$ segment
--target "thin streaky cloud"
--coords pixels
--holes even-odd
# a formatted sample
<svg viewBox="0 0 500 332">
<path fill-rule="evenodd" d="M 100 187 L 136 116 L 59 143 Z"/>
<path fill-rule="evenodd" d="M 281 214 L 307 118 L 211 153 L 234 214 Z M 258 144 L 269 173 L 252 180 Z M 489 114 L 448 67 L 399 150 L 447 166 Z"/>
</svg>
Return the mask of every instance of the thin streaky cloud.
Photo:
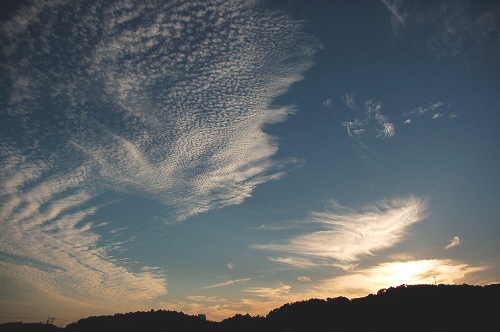
<svg viewBox="0 0 500 332">
<path fill-rule="evenodd" d="M 382 0 L 382 3 L 390 13 L 392 30 L 393 34 L 399 41 L 404 29 L 414 48 L 421 48 L 427 50 L 439 58 L 446 57 L 461 57 L 465 62 L 466 67 L 470 68 L 474 66 L 485 57 L 484 53 L 491 53 L 500 46 L 500 9 L 491 7 L 472 11 L 467 1 L 434 1 L 427 3 L 422 2 L 416 3 L 411 2 L 400 0 Z M 418 38 L 411 38 L 418 35 Z"/>
<path fill-rule="evenodd" d="M 256 296 L 261 297 L 268 299 L 274 299 L 281 298 L 289 293 L 292 287 L 281 282 L 279 282 L 276 286 L 272 287 L 252 287 L 242 290 L 242 292 L 248 293 Z"/>
<path fill-rule="evenodd" d="M 348 94 L 348 92 L 345 96 L 341 96 L 341 98 L 344 102 L 347 107 L 354 110 L 357 110 L 357 107 L 354 98 L 354 94 Z"/>
<path fill-rule="evenodd" d="M 284 222 L 278 222 L 270 224 L 263 224 L 257 227 L 248 227 L 248 229 L 257 230 L 285 230 L 303 227 L 303 225 L 301 222 L 293 221 L 286 221 Z"/>
<path fill-rule="evenodd" d="M 426 105 L 420 106 L 410 111 L 405 112 L 404 115 L 407 118 L 404 123 L 409 124 L 413 122 L 412 119 L 423 118 L 437 119 L 442 118 L 453 119 L 457 117 L 458 113 L 454 110 L 453 105 L 449 104 L 445 104 L 442 100 L 437 102 L 431 102 Z"/>
<path fill-rule="evenodd" d="M 308 269 L 306 268 L 316 267 L 322 264 L 319 264 L 310 260 L 305 258 L 293 257 L 278 257 L 274 258 L 272 257 L 268 257 L 269 260 L 275 262 L 286 265 L 302 269 Z"/>
<path fill-rule="evenodd" d="M 363 136 L 366 136 L 371 134 L 378 138 L 390 138 L 396 134 L 395 127 L 382 112 L 382 106 L 381 102 L 375 102 L 369 98 L 364 104 L 364 112 L 363 117 L 358 116 L 355 118 L 351 118 L 341 123 L 346 128 L 349 136 L 355 139 L 359 139 Z M 357 110 L 354 99 L 354 95 L 346 94 L 346 98 L 342 97 L 346 105 L 351 109 Z"/>
<path fill-rule="evenodd" d="M 187 299 L 197 302 L 201 302 L 218 303 L 227 302 L 227 299 L 219 297 L 209 296 L 188 296 Z"/>
<path fill-rule="evenodd" d="M 225 282 L 215 284 L 207 286 L 200 288 L 201 289 L 210 289 L 223 287 L 231 285 L 238 283 L 246 282 L 251 280 L 255 278 L 245 278 L 239 279 L 229 280 Z"/>
<path fill-rule="evenodd" d="M 262 244 L 252 246 L 258 249 L 285 252 L 305 257 L 327 259 L 344 262 L 357 262 L 363 257 L 373 255 L 377 251 L 391 247 L 401 242 L 407 234 L 407 229 L 412 225 L 426 218 L 426 204 L 424 200 L 411 196 L 403 199 L 399 198 L 386 200 L 358 209 L 343 208 L 333 212 L 313 212 L 308 220 L 321 226 L 321 230 L 300 235 L 293 237 L 281 244 Z"/>
<path fill-rule="evenodd" d="M 332 109 L 333 107 L 333 103 L 331 99 L 327 99 L 327 100 L 323 102 L 323 105 L 327 108 Z"/>
<path fill-rule="evenodd" d="M 402 0 L 382 0 L 383 5 L 384 4 L 391 14 L 391 23 L 393 30 L 394 35 L 398 37 L 400 30 L 404 28 L 406 24 L 407 14 L 403 11 L 402 6 Z"/>
<path fill-rule="evenodd" d="M 98 230 L 108 223 L 95 224 L 90 220 L 99 207 L 89 203 L 91 195 L 79 186 L 85 178 L 85 168 L 77 172 L 58 177 L 44 176 L 43 172 L 35 178 L 31 172 L 34 165 L 27 163 L 14 168 L 7 165 L 8 173 L 3 175 L 8 179 L 16 179 L 15 184 L 2 182 L 2 188 L 11 188 L 8 192 L 2 192 L 2 203 L 0 207 L 0 214 L 3 215 L 0 251 L 19 257 L 19 263 L 9 265 L 5 274 L 5 279 L 23 281 L 18 284 L 30 285 L 35 293 L 51 293 L 64 297 L 69 286 L 72 290 L 72 296 L 74 300 L 96 304 L 103 302 L 118 306 L 119 302 L 126 298 L 130 303 L 137 303 L 167 293 L 165 276 L 162 270 L 149 268 L 138 273 L 133 273 L 113 260 L 112 249 L 116 244 L 110 243 L 106 246 L 101 245 Z M 31 279 L 24 279 L 18 276 L 28 272 Z M 22 263 L 24 258 L 37 264 Z M 27 290 L 19 289 L 20 295 Z M 45 266 L 52 266 L 48 271 Z M 33 180 L 37 185 L 32 187 Z"/>
<path fill-rule="evenodd" d="M 455 236 L 450 242 L 444 249 L 447 250 L 451 248 L 455 247 L 461 244 L 461 239 L 457 236 Z"/>
</svg>

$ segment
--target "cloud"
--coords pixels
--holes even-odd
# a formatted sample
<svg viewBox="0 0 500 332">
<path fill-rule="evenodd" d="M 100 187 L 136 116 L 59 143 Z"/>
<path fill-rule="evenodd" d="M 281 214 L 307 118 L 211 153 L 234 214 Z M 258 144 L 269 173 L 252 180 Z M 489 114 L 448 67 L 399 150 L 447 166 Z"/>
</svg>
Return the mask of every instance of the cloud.
<svg viewBox="0 0 500 332">
<path fill-rule="evenodd" d="M 29 284 L 40 291 L 84 303 L 134 304 L 138 306 L 167 293 L 166 276 L 152 266 L 135 269 L 112 255 L 123 246 L 104 237 L 101 225 L 94 225 L 95 214 L 103 207 L 113 203 L 104 199 L 103 193 L 132 194 L 154 199 L 172 212 L 164 218 L 174 223 L 205 211 L 242 203 L 259 184 L 280 179 L 296 160 L 272 160 L 278 149 L 277 140 L 263 131 L 263 127 L 285 120 L 294 111 L 290 108 L 270 106 L 276 97 L 285 92 L 312 64 L 312 57 L 320 46 L 317 41 L 301 32 L 301 23 L 285 15 L 262 9 L 259 5 L 232 1 L 210 2 L 198 1 L 169 3 L 149 0 L 141 2 L 47 1 L 22 5 L 1 23 L 2 41 L 2 79 L 9 83 L 0 102 L 3 120 L 0 124 L 1 218 L 0 251 L 14 256 L 15 264 L 4 265 L 11 281 L 21 288 Z M 119 220 L 111 220 L 105 228 L 125 229 Z"/>
<path fill-rule="evenodd" d="M 278 257 L 276 258 L 268 257 L 269 260 L 279 263 L 303 269 L 314 267 L 320 265 L 320 264 L 314 262 L 308 259 L 295 257 Z"/>
<path fill-rule="evenodd" d="M 301 276 L 296 279 L 299 280 L 301 282 L 310 282 L 312 281 L 311 277 L 307 276 Z"/>
<path fill-rule="evenodd" d="M 223 287 L 235 284 L 236 283 L 246 282 L 251 280 L 254 278 L 241 278 L 243 279 L 239 279 L 229 280 L 225 282 L 215 284 L 203 287 L 200 289 L 210 289 Z"/>
<path fill-rule="evenodd" d="M 227 302 L 227 300 L 223 298 L 210 296 L 188 296 L 187 298 L 192 301 L 199 302 L 211 302 L 209 303 L 216 302 Z"/>
<path fill-rule="evenodd" d="M 234 268 L 234 264 L 233 263 L 229 263 L 228 265 L 227 263 L 227 266 L 229 269 L 233 269 Z"/>
<path fill-rule="evenodd" d="M 280 281 L 276 286 L 272 287 L 252 287 L 242 290 L 242 292 L 248 293 L 256 296 L 261 297 L 268 299 L 277 299 L 282 298 L 290 292 L 291 286 L 285 284 Z"/>
<path fill-rule="evenodd" d="M 449 242 L 451 243 L 447 245 L 444 249 L 446 250 L 452 248 L 461 244 L 461 241 L 459 237 L 457 236 L 456 236 Z"/>
<path fill-rule="evenodd" d="M 346 94 L 345 97 L 341 96 L 341 98 L 344 102 L 348 108 L 355 110 L 357 110 L 357 107 L 354 100 L 354 94 Z"/>
<path fill-rule="evenodd" d="M 301 227 L 301 225 L 296 222 L 292 221 L 287 221 L 283 222 L 278 222 L 270 224 L 263 224 L 257 227 L 250 227 L 247 229 L 260 230 L 281 230 L 292 229 Z"/>
<path fill-rule="evenodd" d="M 29 292 L 43 294 L 50 293 L 69 301 L 68 290 L 71 289 L 71 298 L 75 301 L 98 305 L 102 303 L 117 307 L 125 300 L 131 303 L 139 303 L 167 293 L 166 280 L 163 271 L 150 269 L 134 272 L 122 266 L 112 255 L 112 248 L 117 244 L 110 242 L 105 245 L 97 231 L 107 223 L 93 224 L 90 220 L 99 207 L 91 202 L 92 195 L 81 186 L 87 176 L 88 169 L 83 165 L 69 174 L 54 176 L 44 176 L 45 170 L 49 165 L 41 162 L 31 163 L 21 159 L 11 158 L 3 165 L 5 170 L 0 181 L 2 189 L 0 211 L 2 218 L 2 232 L 0 236 L 0 251 L 13 257 L 13 263 L 5 263 L 3 276 L 15 283 L 19 293 Z"/>
<path fill-rule="evenodd" d="M 8 102 L 3 106 L 11 116 L 4 122 L 17 129 L 4 131 L 4 142 L 16 141 L 18 133 L 23 132 L 24 150 L 41 156 L 44 146 L 57 142 L 53 148 L 57 153 L 54 157 L 76 168 L 75 160 L 87 159 L 92 167 L 87 183 L 99 189 L 130 191 L 153 198 L 173 209 L 172 219 L 181 220 L 208 210 L 241 203 L 259 184 L 281 178 L 294 160 L 271 160 L 278 148 L 275 138 L 263 132 L 262 127 L 285 120 L 292 108 L 270 106 L 274 99 L 287 90 L 293 82 L 302 79 L 302 73 L 310 67 L 319 43 L 300 31 L 302 25 L 288 17 L 235 1 L 218 3 L 188 2 L 174 6 L 153 0 L 135 4 L 91 2 L 54 5 L 51 10 L 33 9 L 33 19 L 21 28 L 9 28 L 18 19 L 12 18 L 4 24 L 5 38 L 16 46 L 11 57 L 20 60 L 5 62 L 6 74 L 13 83 L 8 93 Z M 52 106 L 50 113 L 44 106 L 46 98 Z M 100 13 L 107 19 L 95 20 L 96 13 Z M 196 9 L 186 11 L 184 5 L 191 6 Z M 41 118 L 35 115 L 35 111 L 45 115 Z"/>
<path fill-rule="evenodd" d="M 397 36 L 399 35 L 401 29 L 405 28 L 406 22 L 407 14 L 402 8 L 402 2 L 404 1 L 398 0 L 382 0 L 383 5 L 384 4 L 391 14 L 391 27 L 392 25 L 394 35 Z"/>
<path fill-rule="evenodd" d="M 425 218 L 426 214 L 426 203 L 421 199 L 411 196 L 407 198 L 387 200 L 358 209 L 351 209 L 339 206 L 333 206 L 338 212 L 314 212 L 306 222 L 318 225 L 320 230 L 298 235 L 280 244 L 274 244 L 254 245 L 258 249 L 285 252 L 310 258 L 327 259 L 344 262 L 358 262 L 362 257 L 372 255 L 376 251 L 389 248 L 401 242 L 405 236 L 409 227 Z"/>
<path fill-rule="evenodd" d="M 396 133 L 395 125 L 381 112 L 382 106 L 381 102 L 374 102 L 373 100 L 369 99 L 364 102 L 364 108 L 362 112 L 356 105 L 355 99 L 353 94 L 346 94 L 346 97 L 341 97 L 348 108 L 355 111 L 356 117 L 351 117 L 340 124 L 347 129 L 347 133 L 355 142 L 354 147 L 359 155 L 366 160 L 369 164 L 376 165 L 380 164 L 381 160 L 377 153 L 375 152 L 365 143 L 364 138 L 381 138 L 383 139 L 393 137 Z"/>
<path fill-rule="evenodd" d="M 440 101 L 438 102 L 431 102 L 424 106 L 420 106 L 410 111 L 405 112 L 404 115 L 407 118 L 404 123 L 409 124 L 413 122 L 412 119 L 423 118 L 437 119 L 442 118 L 454 119 L 459 115 L 453 111 L 452 105 Z"/>
<path fill-rule="evenodd" d="M 471 66 L 477 60 L 485 57 L 485 53 L 491 53 L 492 48 L 497 49 L 500 45 L 500 7 L 494 2 L 480 8 L 476 7 L 472 11 L 467 1 L 450 2 L 445 0 L 428 3 L 412 3 L 400 0 L 383 0 L 382 2 L 391 14 L 391 23 L 393 34 L 401 42 L 404 38 L 412 43 L 412 47 L 424 48 L 439 57 L 461 57 L 467 62 L 467 66 Z M 484 52 L 487 48 L 491 52 Z"/>
<path fill-rule="evenodd" d="M 333 108 L 333 104 L 331 99 L 327 99 L 327 100 L 323 102 L 323 105 L 328 108 Z"/>
<path fill-rule="evenodd" d="M 382 106 L 380 102 L 375 102 L 369 99 L 364 102 L 364 112 L 363 117 L 354 118 L 343 122 L 342 124 L 347 130 L 349 136 L 356 139 L 360 139 L 361 137 L 370 133 L 376 133 L 375 137 L 388 138 L 395 135 L 395 127 L 381 111 Z M 353 95 L 346 94 L 346 98 L 341 97 L 349 108 L 354 110 L 358 110 L 355 103 Z"/>
</svg>

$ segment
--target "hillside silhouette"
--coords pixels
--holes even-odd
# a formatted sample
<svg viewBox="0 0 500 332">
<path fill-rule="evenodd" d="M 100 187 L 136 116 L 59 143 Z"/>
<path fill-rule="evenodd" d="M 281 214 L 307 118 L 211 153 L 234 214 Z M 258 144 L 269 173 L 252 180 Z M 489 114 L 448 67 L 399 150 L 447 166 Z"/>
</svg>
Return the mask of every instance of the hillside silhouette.
<svg viewBox="0 0 500 332">
<path fill-rule="evenodd" d="M 465 285 L 402 285 L 380 290 L 376 293 L 360 298 L 350 299 L 343 297 L 323 299 L 312 299 L 286 304 L 269 312 L 267 316 L 236 315 L 218 322 L 208 321 L 196 316 L 174 311 L 162 310 L 143 312 L 134 312 L 109 316 L 94 316 L 81 319 L 62 328 L 50 324 L 8 323 L 0 324 L 0 331 L 42 331 L 75 332 L 142 331 L 146 332 L 167 331 L 193 331 L 222 332 L 237 331 L 241 332 L 252 331 L 266 332 L 327 331 L 346 332 L 371 331 L 488 331 L 499 327 L 497 318 L 500 296 L 500 283 L 483 286 Z"/>
</svg>

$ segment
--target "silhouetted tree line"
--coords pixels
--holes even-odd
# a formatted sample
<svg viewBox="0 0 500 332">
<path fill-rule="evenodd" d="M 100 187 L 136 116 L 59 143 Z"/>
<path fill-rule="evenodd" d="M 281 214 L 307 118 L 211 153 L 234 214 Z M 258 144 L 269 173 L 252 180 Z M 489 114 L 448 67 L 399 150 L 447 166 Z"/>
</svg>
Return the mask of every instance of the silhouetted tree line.
<svg viewBox="0 0 500 332">
<path fill-rule="evenodd" d="M 500 283 L 484 286 L 465 285 L 402 285 L 379 290 L 376 295 L 372 294 L 362 298 L 350 299 L 343 297 L 309 300 L 286 304 L 269 312 L 267 316 L 236 315 L 218 322 L 208 321 L 195 316 L 173 311 L 161 310 L 145 312 L 137 312 L 85 318 L 61 328 L 48 324 L 8 323 L 0 324 L 0 331 L 30 331 L 87 332 L 116 331 L 173 332 L 177 331 L 238 332 L 254 331 L 265 332 L 326 331 L 346 332 L 411 331 L 494 331 L 499 329 L 498 313 L 500 296 Z"/>
</svg>

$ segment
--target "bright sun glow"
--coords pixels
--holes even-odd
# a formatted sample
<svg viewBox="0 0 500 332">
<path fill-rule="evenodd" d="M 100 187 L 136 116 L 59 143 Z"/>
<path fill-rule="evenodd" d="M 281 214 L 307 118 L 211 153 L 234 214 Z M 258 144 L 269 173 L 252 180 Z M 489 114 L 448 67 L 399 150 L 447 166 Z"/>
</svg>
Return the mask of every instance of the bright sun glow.
<svg viewBox="0 0 500 332">
<path fill-rule="evenodd" d="M 316 287 L 316 291 L 324 297 L 332 294 L 336 294 L 348 297 L 360 297 L 370 293 L 374 293 L 383 288 L 405 284 L 433 284 L 435 279 L 437 283 L 450 284 L 456 284 L 467 283 L 467 279 L 468 275 L 482 271 L 486 268 L 482 267 L 474 267 L 467 264 L 458 262 L 451 260 L 440 260 L 433 259 L 429 260 L 421 260 L 401 262 L 393 262 L 381 264 L 373 267 L 356 271 L 349 275 L 324 280 Z"/>
</svg>

